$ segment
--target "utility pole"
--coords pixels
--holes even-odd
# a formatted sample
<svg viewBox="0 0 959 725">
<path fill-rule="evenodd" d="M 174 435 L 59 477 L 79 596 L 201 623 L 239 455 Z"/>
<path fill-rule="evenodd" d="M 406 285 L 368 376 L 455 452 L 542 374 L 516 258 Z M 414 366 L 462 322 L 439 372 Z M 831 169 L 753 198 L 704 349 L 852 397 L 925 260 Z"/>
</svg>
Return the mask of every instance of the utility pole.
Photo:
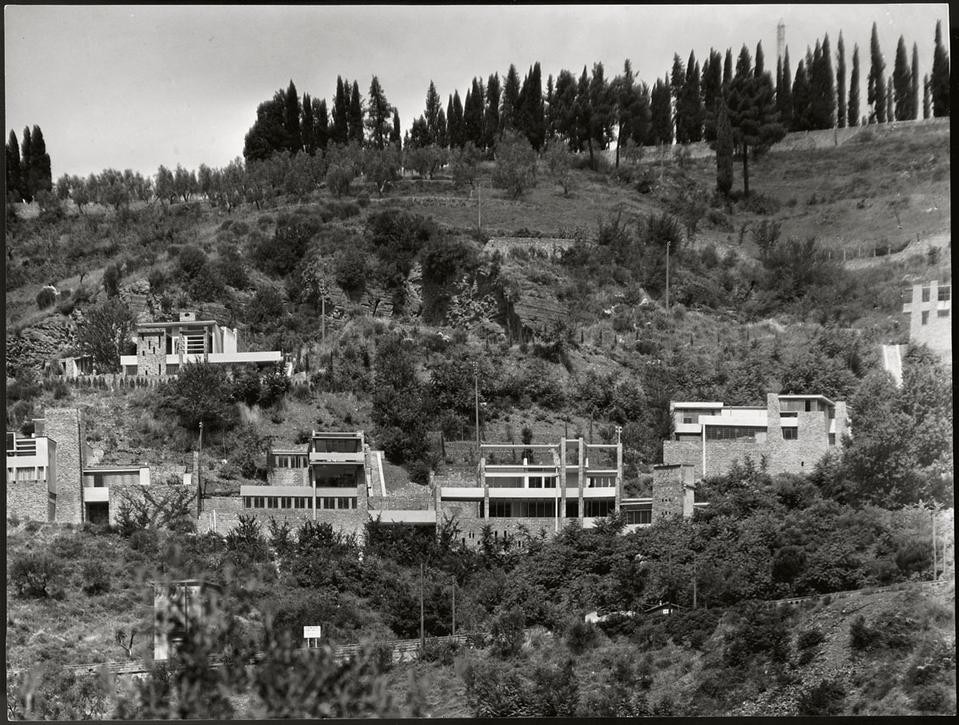
<svg viewBox="0 0 959 725">
<path fill-rule="evenodd" d="M 473 364 L 474 380 L 474 399 L 475 417 L 476 435 L 477 455 L 479 458 L 481 452 L 480 443 L 480 430 L 479 407 L 478 382 L 478 364 L 474 362 Z"/>
<path fill-rule="evenodd" d="M 933 504 L 932 515 L 932 533 L 933 555 L 933 581 L 937 581 L 938 565 L 938 557 L 936 535 L 936 508 Z"/>
<path fill-rule="evenodd" d="M 325 344 L 325 294 L 322 294 L 321 301 L 321 342 Z"/>
<path fill-rule="evenodd" d="M 196 483 L 197 499 L 197 516 L 199 517 L 201 510 L 202 493 L 201 484 L 202 453 L 203 433 L 203 422 L 202 419 L 199 423 L 199 438 L 197 460 L 197 479 Z"/>
<path fill-rule="evenodd" d="M 456 632 L 456 580 L 454 575 L 452 587 L 452 635 L 455 636 Z"/>
<path fill-rule="evenodd" d="M 420 630 L 421 652 L 425 649 L 424 606 L 424 565 L 421 560 L 420 583 Z"/>
<path fill-rule="evenodd" d="M 666 245 L 666 275 L 665 298 L 666 313 L 669 314 L 669 257 L 671 240 L 667 240 Z"/>
<path fill-rule="evenodd" d="M 478 205 L 477 209 L 478 219 L 478 230 L 482 231 L 481 230 L 481 183 L 479 179 L 477 179 L 477 199 Z"/>
</svg>

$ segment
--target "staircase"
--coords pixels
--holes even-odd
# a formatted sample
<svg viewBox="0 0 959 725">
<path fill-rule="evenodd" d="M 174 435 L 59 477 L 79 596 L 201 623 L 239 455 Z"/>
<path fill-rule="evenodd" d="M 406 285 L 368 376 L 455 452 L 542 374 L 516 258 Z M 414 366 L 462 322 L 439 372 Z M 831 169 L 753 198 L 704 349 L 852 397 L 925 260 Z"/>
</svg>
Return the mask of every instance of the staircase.
<svg viewBox="0 0 959 725">
<path fill-rule="evenodd" d="M 891 374 L 895 381 L 897 386 L 902 386 L 902 371 L 901 348 L 904 346 L 898 345 L 882 345 L 883 368 Z"/>
</svg>

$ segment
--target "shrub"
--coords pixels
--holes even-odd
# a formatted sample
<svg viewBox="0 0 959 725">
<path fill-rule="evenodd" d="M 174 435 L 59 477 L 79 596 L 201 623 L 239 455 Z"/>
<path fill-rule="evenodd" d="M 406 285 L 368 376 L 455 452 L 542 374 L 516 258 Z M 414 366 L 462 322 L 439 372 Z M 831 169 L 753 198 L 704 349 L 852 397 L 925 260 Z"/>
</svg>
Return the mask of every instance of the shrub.
<svg viewBox="0 0 959 725">
<path fill-rule="evenodd" d="M 490 631 L 492 639 L 492 648 L 494 653 L 503 658 L 508 658 L 517 654 L 523 646 L 525 619 L 521 611 L 517 609 L 512 609 L 502 612 L 494 618 Z"/>
<path fill-rule="evenodd" d="M 577 620 L 570 628 L 566 636 L 566 643 L 572 653 L 578 655 L 595 645 L 598 639 L 596 626 L 590 623 Z"/>
<path fill-rule="evenodd" d="M 353 180 L 354 175 L 351 169 L 344 165 L 337 164 L 331 165 L 326 175 L 326 181 L 327 187 L 334 197 L 339 198 L 349 193 L 351 184 Z"/>
<path fill-rule="evenodd" d="M 843 686 L 834 681 L 822 680 L 819 684 L 801 694 L 798 703 L 798 715 L 803 716 L 820 716 L 837 715 L 842 712 L 846 694 Z"/>
<path fill-rule="evenodd" d="M 866 625 L 864 616 L 860 615 L 850 624 L 850 646 L 852 650 L 858 652 L 870 650 L 878 647 L 881 643 L 881 633 L 873 629 Z"/>
<path fill-rule="evenodd" d="M 29 553 L 11 563 L 9 574 L 11 584 L 17 594 L 24 597 L 37 598 L 56 597 L 62 595 L 62 588 L 63 572 L 61 564 L 52 555 L 45 553 Z"/>
<path fill-rule="evenodd" d="M 85 563 L 81 571 L 81 589 L 88 595 L 96 595 L 109 591 L 111 587 L 111 583 L 109 573 L 103 563 L 99 560 L 94 560 Z"/>
<path fill-rule="evenodd" d="M 824 641 L 824 636 L 822 632 L 818 630 L 805 630 L 800 633 L 797 639 L 797 649 L 804 650 L 814 647 Z"/>
<path fill-rule="evenodd" d="M 945 690 L 940 686 L 926 686 L 919 689 L 913 696 L 912 701 L 915 708 L 921 712 L 926 713 L 947 713 L 948 711 L 945 707 L 948 699 Z"/>
<path fill-rule="evenodd" d="M 49 286 L 44 286 L 36 296 L 36 302 L 38 309 L 45 309 L 51 307 L 56 301 L 57 297 L 55 289 Z"/>
<path fill-rule="evenodd" d="M 420 660 L 426 662 L 436 662 L 448 666 L 452 665 L 461 648 L 459 642 L 448 640 L 441 640 L 434 638 L 426 638 L 424 646 L 420 654 Z"/>
</svg>

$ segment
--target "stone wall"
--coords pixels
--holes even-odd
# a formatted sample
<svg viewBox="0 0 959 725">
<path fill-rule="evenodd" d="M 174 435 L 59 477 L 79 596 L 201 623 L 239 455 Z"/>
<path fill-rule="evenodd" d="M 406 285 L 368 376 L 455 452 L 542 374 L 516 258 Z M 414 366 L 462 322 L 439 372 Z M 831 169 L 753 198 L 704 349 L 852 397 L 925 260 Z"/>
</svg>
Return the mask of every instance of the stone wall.
<svg viewBox="0 0 959 725">
<path fill-rule="evenodd" d="M 441 487 L 474 487 L 479 485 L 478 475 L 475 469 L 464 470 L 462 469 L 447 469 L 441 473 L 434 475 L 433 480 L 434 485 Z"/>
<path fill-rule="evenodd" d="M 492 237 L 483 248 L 491 252 L 499 251 L 505 257 L 512 251 L 517 250 L 549 256 L 558 256 L 565 250 L 570 248 L 576 243 L 576 239 L 549 237 Z"/>
<path fill-rule="evenodd" d="M 82 502 L 82 469 L 83 465 L 82 422 L 79 410 L 72 408 L 50 408 L 45 411 L 44 422 L 44 434 L 56 443 L 55 466 L 55 488 L 56 496 L 55 521 L 65 523 L 80 523 L 83 517 Z"/>
<path fill-rule="evenodd" d="M 162 331 L 144 333 L 139 336 L 137 342 L 137 375 L 160 375 L 166 373 L 165 350 L 166 333 Z"/>
<path fill-rule="evenodd" d="M 291 468 L 275 468 L 269 471 L 268 478 L 268 484 L 272 486 L 310 486 L 309 475 L 309 468 L 303 468 L 293 469 Z"/>
<path fill-rule="evenodd" d="M 688 517 L 692 515 L 693 499 L 691 488 L 693 484 L 693 467 L 688 465 L 655 465 L 653 471 L 652 496 L 652 516 L 653 522 L 662 517 L 677 516 Z"/>
<path fill-rule="evenodd" d="M 385 497 L 381 495 L 370 495 L 368 501 L 368 508 L 376 510 L 428 510 L 433 508 L 433 493 L 430 487 L 412 483 L 402 488 L 388 493 Z"/>
<path fill-rule="evenodd" d="M 366 522 L 368 518 L 367 512 L 359 509 L 351 510 L 316 510 L 315 517 L 312 509 L 248 509 L 232 506 L 209 506 L 210 501 L 205 501 L 204 509 L 197 521 L 197 529 L 199 533 L 213 532 L 214 510 L 216 511 L 216 534 L 225 535 L 238 524 L 240 516 L 251 516 L 259 522 L 264 535 L 268 535 L 268 527 L 271 519 L 278 521 L 286 521 L 295 529 L 307 521 L 314 520 L 318 523 L 328 523 L 337 531 L 346 535 L 356 535 L 358 540 L 362 542 Z"/>
<path fill-rule="evenodd" d="M 47 480 L 8 481 L 6 487 L 6 495 L 7 517 L 15 516 L 23 520 L 48 521 L 48 504 L 49 496 Z"/>
</svg>

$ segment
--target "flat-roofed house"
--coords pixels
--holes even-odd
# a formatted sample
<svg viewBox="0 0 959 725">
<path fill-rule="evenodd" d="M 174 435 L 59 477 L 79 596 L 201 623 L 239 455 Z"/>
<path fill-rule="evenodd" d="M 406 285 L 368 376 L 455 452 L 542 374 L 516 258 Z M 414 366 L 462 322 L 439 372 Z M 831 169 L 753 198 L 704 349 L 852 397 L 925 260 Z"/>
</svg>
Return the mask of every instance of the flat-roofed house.
<svg viewBox="0 0 959 725">
<path fill-rule="evenodd" d="M 842 444 L 842 437 L 850 431 L 849 413 L 846 404 L 818 394 L 780 395 L 769 393 L 765 406 L 728 406 L 720 402 L 670 402 L 674 431 L 671 438 L 663 443 L 663 463 L 692 465 L 695 481 L 707 476 L 724 474 L 734 462 L 744 460 L 747 456 L 758 465 L 763 461 L 770 473 L 808 473 L 826 452 Z"/>
<path fill-rule="evenodd" d="M 175 374 L 184 364 L 191 363 L 275 365 L 283 362 L 283 354 L 279 351 L 238 352 L 238 334 L 235 328 L 222 327 L 213 320 L 198 320 L 194 312 L 182 311 L 178 321 L 141 323 L 136 329 L 136 344 L 137 350 L 135 355 L 122 355 L 120 360 L 123 373 L 129 375 L 164 375 Z"/>
</svg>

